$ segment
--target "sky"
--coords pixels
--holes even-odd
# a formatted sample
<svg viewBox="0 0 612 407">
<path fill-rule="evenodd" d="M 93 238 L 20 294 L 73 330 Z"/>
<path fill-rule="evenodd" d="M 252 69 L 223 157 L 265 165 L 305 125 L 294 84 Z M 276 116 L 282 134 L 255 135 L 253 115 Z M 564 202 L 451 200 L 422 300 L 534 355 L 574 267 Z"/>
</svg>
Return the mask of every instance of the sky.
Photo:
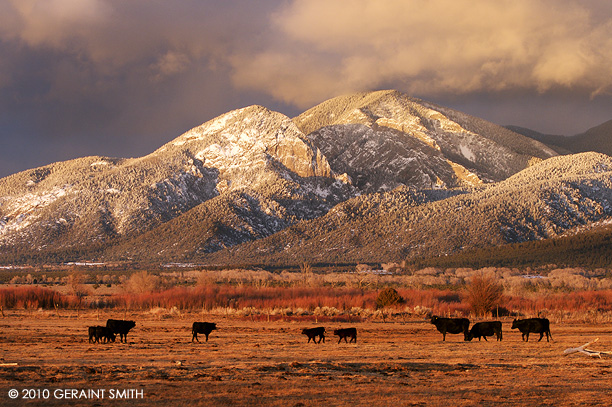
<svg viewBox="0 0 612 407">
<path fill-rule="evenodd" d="M 292 117 L 331 97 L 359 91 L 394 89 L 504 125 L 518 125 L 549 134 L 574 135 L 612 119 L 612 2 L 605 0 L 199 0 L 0 0 L 0 177 L 53 162 L 91 155 L 134 157 L 146 155 L 190 129 L 228 111 L 257 103 Z"/>
</svg>

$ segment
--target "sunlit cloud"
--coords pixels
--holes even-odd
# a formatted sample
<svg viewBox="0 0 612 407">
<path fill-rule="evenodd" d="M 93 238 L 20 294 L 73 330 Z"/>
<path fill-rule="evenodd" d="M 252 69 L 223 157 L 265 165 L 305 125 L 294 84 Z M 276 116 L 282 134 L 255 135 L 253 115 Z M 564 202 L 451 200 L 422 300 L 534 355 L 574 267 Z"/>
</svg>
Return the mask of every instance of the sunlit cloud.
<svg viewBox="0 0 612 407">
<path fill-rule="evenodd" d="M 456 94 L 489 91 L 493 92 L 523 90 L 547 91 L 558 88 L 571 88 L 589 95 L 610 87 L 612 83 L 612 19 L 594 18 L 592 10 L 581 3 L 560 0 L 505 0 L 497 1 L 475 0 L 390 0 L 383 3 L 372 0 L 295 0 L 273 15 L 272 22 L 278 38 L 285 39 L 234 57 L 234 77 L 236 85 L 269 91 L 278 98 L 304 107 L 344 91 L 365 90 L 396 82 L 409 92 L 423 95 Z"/>
<path fill-rule="evenodd" d="M 111 16 L 111 8 L 102 0 L 10 0 L 7 5 L 3 6 L 2 24 L 10 28 L 6 34 L 16 37 L 31 46 L 48 45 L 58 47 L 66 46 L 79 37 L 85 36 L 86 31 L 99 27 L 106 23 Z"/>
</svg>

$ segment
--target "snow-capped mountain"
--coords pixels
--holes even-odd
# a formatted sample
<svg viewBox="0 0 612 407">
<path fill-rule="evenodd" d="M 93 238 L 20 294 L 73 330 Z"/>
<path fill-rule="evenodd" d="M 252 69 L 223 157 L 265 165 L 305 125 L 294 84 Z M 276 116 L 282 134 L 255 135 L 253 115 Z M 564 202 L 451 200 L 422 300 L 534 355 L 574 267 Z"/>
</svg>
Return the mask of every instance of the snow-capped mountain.
<svg viewBox="0 0 612 407">
<path fill-rule="evenodd" d="M 290 263 L 296 260 L 316 262 L 386 262 L 390 259 L 397 261 L 411 257 L 445 255 L 452 254 L 463 250 L 558 237 L 580 230 L 586 226 L 612 221 L 612 157 L 596 153 L 583 153 L 575 155 L 555 157 L 535 165 L 503 181 L 472 190 L 427 191 L 399 188 L 393 191 L 356 197 L 339 204 L 323 217 L 299 223 L 265 239 L 239 246 L 213 257 L 217 261 L 226 256 L 240 261 L 257 252 L 260 263 Z"/>
<path fill-rule="evenodd" d="M 475 185 L 485 182 L 500 181 L 538 161 L 558 154 L 543 144 L 512 132 L 504 128 L 474 117 L 413 98 L 396 91 L 380 91 L 338 97 L 327 101 L 305 112 L 294 119 L 298 126 L 326 156 L 333 170 L 346 173 L 354 180 L 355 185 L 368 192 L 389 190 L 401 185 L 423 188 L 440 187 L 444 188 Z"/>
<path fill-rule="evenodd" d="M 253 106 L 228 113 L 186 133 L 147 156 L 136 159 L 111 159 L 103 157 L 90 157 L 58 163 L 13 175 L 0 180 L 0 244 L 4 246 L 21 246 L 35 249 L 64 248 L 108 242 L 118 237 L 134 236 L 170 220 L 213 198 L 236 191 L 247 191 L 263 213 L 282 220 L 276 228 L 273 222 L 266 225 L 269 234 L 297 220 L 322 215 L 337 202 L 355 194 L 353 188 L 332 172 L 325 158 L 287 117 L 258 106 Z M 218 215 L 221 221 L 224 215 L 221 211 Z"/>
<path fill-rule="evenodd" d="M 145 157 L 128 159 L 89 157 L 52 164 L 0 179 L 0 247 L 9 261 L 62 261 L 82 259 L 162 261 L 185 260 L 232 262 L 231 256 L 244 262 L 304 255 L 316 249 L 316 259 L 359 259 L 372 254 L 371 248 L 387 246 L 394 249 L 378 251 L 377 255 L 401 256 L 429 252 L 414 249 L 414 245 L 449 252 L 470 246 L 472 239 L 491 245 L 508 241 L 551 236 L 573 227 L 572 221 L 561 227 L 552 215 L 575 208 L 552 205 L 533 214 L 552 233 L 526 233 L 517 215 L 502 221 L 504 211 L 511 214 L 514 206 L 500 211 L 494 222 L 469 221 L 470 212 L 460 208 L 481 208 L 477 215 L 487 218 L 485 207 L 516 200 L 516 194 L 526 194 L 522 201 L 544 202 L 544 188 L 527 187 L 535 182 L 531 171 L 543 177 L 542 185 L 552 182 L 549 196 L 564 189 L 537 168 L 545 168 L 556 153 L 541 143 L 475 117 L 406 96 L 393 90 L 342 96 L 320 104 L 293 119 L 260 106 L 252 106 L 227 113 L 190 130 Z M 579 178 L 593 188 L 606 188 L 602 173 L 586 170 Z M 589 199 L 601 206 L 592 212 L 608 216 L 607 206 L 598 195 Z M 447 236 L 450 243 L 438 244 L 426 231 Z M 595 221 L 596 215 L 577 217 L 585 222 Z M 486 232 L 488 241 L 477 236 Z M 448 229 L 457 230 L 455 239 Z"/>
</svg>

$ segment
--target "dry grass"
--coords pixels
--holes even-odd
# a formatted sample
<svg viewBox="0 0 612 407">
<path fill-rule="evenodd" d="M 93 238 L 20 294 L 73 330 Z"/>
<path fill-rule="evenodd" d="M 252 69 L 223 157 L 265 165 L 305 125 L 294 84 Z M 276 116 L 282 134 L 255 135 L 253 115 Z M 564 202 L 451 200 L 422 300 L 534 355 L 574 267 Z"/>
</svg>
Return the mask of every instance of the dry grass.
<svg viewBox="0 0 612 407">
<path fill-rule="evenodd" d="M 230 406 L 235 405 L 274 406 L 324 406 L 458 405 L 609 405 L 609 386 L 612 370 L 609 359 L 592 359 L 580 354 L 562 356 L 563 349 L 577 346 L 599 337 L 595 349 L 612 351 L 611 325 L 567 324 L 552 324 L 553 342 L 522 342 L 519 333 L 510 330 L 510 320 L 504 320 L 504 341 L 463 342 L 461 335 L 449 335 L 445 343 L 433 326 L 422 319 L 391 323 L 368 322 L 351 324 L 358 329 L 358 344 L 337 344 L 331 332 L 335 328 L 350 324 L 322 323 L 329 332 L 328 340 L 320 345 L 306 344 L 306 337 L 300 334 L 301 329 L 313 325 L 308 322 L 277 321 L 268 323 L 197 313 L 160 320 L 150 313 L 128 313 L 126 318 L 137 320 L 137 326 L 129 333 L 129 344 L 88 344 L 86 329 L 88 325 L 103 324 L 107 317 L 124 318 L 123 314 L 106 312 L 83 314 L 78 318 L 66 312 L 60 319 L 51 311 L 31 314 L 10 310 L 1 321 L 2 364 L 17 363 L 17 366 L 0 366 L 0 402 L 6 406 L 28 404 L 20 399 L 12 401 L 7 397 L 8 389 L 138 389 L 144 391 L 144 398 L 135 403 L 149 406 L 178 405 Z M 209 342 L 191 344 L 190 324 L 197 319 L 217 322 L 220 330 L 212 332 Z M 111 400 L 49 400 L 48 405 L 107 405 Z"/>
<path fill-rule="evenodd" d="M 209 282 L 190 287 L 178 286 L 152 292 L 129 292 L 120 286 L 87 289 L 85 297 L 79 297 L 70 286 L 56 286 L 52 289 L 33 285 L 0 287 L 0 311 L 17 310 L 26 310 L 32 313 L 39 309 L 64 311 L 81 310 L 102 310 L 118 312 L 133 311 L 154 312 L 159 316 L 202 311 L 225 316 L 249 317 L 253 320 L 299 318 L 306 320 L 378 320 L 393 319 L 400 320 L 434 314 L 439 315 L 473 317 L 469 293 L 466 289 L 398 288 L 397 292 L 405 300 L 400 304 L 378 309 L 375 301 L 384 289 L 375 287 L 359 289 L 354 287 L 306 286 L 265 286 Z M 503 295 L 499 303 L 501 315 L 534 316 L 548 317 L 557 322 L 576 322 L 607 323 L 612 322 L 612 290 L 564 291 L 552 292 L 546 289 Z"/>
</svg>

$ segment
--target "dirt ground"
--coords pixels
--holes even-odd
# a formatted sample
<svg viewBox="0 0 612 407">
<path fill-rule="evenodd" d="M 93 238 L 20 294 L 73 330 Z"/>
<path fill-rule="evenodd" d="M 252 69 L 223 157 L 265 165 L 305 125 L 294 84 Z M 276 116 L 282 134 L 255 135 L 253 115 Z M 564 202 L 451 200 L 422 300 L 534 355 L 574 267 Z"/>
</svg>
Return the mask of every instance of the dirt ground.
<svg viewBox="0 0 612 407">
<path fill-rule="evenodd" d="M 551 324 L 553 342 L 536 342 L 538 335 L 525 344 L 517 331 L 510 330 L 511 320 L 503 320 L 504 341 L 464 342 L 462 335 L 448 335 L 446 342 L 430 323 L 420 320 L 404 322 L 322 323 L 286 321 L 257 322 L 196 314 L 161 320 L 149 314 L 127 314 L 138 323 L 128 336 L 128 343 L 89 344 L 86 326 L 104 324 L 107 317 L 122 319 L 124 314 L 106 314 L 97 319 L 95 314 L 58 317 L 52 314 L 5 312 L 6 316 L 0 320 L 0 406 L 40 405 L 74 405 L 97 406 L 114 405 L 183 406 L 322 406 L 511 405 L 553 406 L 612 405 L 612 357 L 592 358 L 582 354 L 563 356 L 563 350 L 600 338 L 591 348 L 598 350 L 612 350 L 612 326 L 594 326 L 575 324 Z M 211 334 L 209 342 L 191 343 L 191 323 L 196 320 L 216 322 L 220 329 Z M 300 333 L 303 328 L 324 325 L 328 332 L 327 340 L 320 344 L 306 343 L 307 338 Z M 355 344 L 337 343 L 333 328 L 356 326 L 359 341 Z"/>
</svg>

